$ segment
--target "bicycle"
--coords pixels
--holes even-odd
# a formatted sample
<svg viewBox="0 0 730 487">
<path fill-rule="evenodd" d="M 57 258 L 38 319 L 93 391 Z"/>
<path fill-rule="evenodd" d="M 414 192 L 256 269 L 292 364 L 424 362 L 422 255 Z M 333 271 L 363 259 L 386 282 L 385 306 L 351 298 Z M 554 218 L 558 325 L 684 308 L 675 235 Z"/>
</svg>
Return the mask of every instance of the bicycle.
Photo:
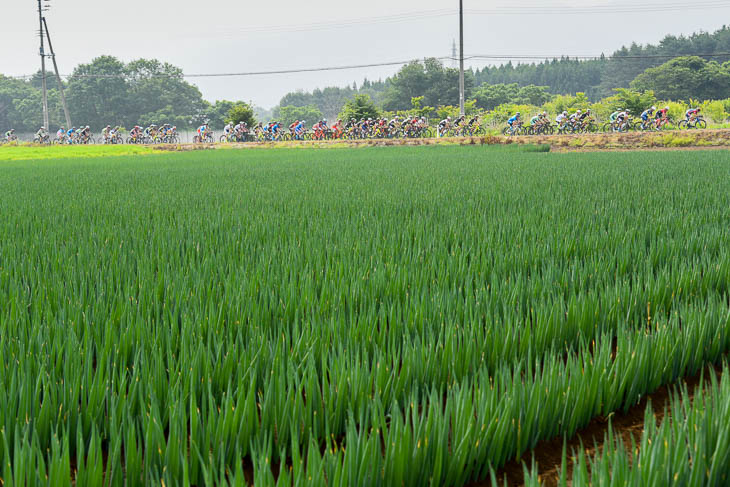
<svg viewBox="0 0 730 487">
<path fill-rule="evenodd" d="M 502 135 L 507 136 L 517 136 L 525 134 L 527 130 L 523 126 L 522 122 L 512 126 L 508 125 L 502 130 Z"/>
<path fill-rule="evenodd" d="M 36 134 L 34 138 L 33 143 L 43 145 L 50 145 L 51 143 L 51 139 L 49 135 L 47 134 L 40 136 Z"/>
<path fill-rule="evenodd" d="M 204 136 L 196 135 L 193 138 L 193 143 L 196 144 L 208 143 L 210 144 L 214 143 L 214 140 L 213 135 L 211 132 L 207 132 Z"/>
<path fill-rule="evenodd" d="M 707 123 L 701 115 L 692 120 L 685 119 L 679 122 L 678 127 L 680 129 L 695 129 L 693 128 L 702 129 L 707 129 Z"/>
</svg>

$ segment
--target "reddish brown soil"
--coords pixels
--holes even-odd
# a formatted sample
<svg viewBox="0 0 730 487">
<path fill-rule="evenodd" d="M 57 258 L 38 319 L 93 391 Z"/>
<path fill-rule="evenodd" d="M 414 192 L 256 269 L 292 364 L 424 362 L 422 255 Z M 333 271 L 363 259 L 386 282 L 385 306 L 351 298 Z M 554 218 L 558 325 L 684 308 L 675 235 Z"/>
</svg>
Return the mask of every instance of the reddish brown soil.
<svg viewBox="0 0 730 487">
<path fill-rule="evenodd" d="M 702 373 L 693 377 L 684 379 L 671 385 L 662 387 L 650 395 L 645 397 L 626 413 L 615 413 L 610 416 L 610 423 L 616 437 L 621 437 L 625 445 L 630 446 L 632 437 L 638 443 L 643 430 L 646 407 L 650 400 L 657 421 L 661 422 L 665 416 L 665 410 L 669 409 L 671 395 L 677 386 L 685 383 L 690 397 L 694 397 L 697 388 L 700 384 Z M 540 443 L 530 452 L 525 453 L 520 461 L 511 461 L 497 473 L 497 479 L 502 483 L 506 478 L 509 486 L 524 486 L 523 461 L 529 465 L 533 457 L 539 467 L 541 484 L 548 487 L 556 487 L 559 482 L 559 476 L 562 460 L 563 440 L 560 436 Z M 609 417 L 598 417 L 566 442 L 566 450 L 568 455 L 567 470 L 567 479 L 572 477 L 573 465 L 570 459 L 573 451 L 578 451 L 582 448 L 590 456 L 603 450 L 603 443 L 609 427 Z M 722 371 L 720 367 L 708 367 L 704 374 L 704 381 L 708 382 L 712 373 L 719 377 Z M 468 487 L 491 487 L 491 481 L 472 483 Z"/>
</svg>

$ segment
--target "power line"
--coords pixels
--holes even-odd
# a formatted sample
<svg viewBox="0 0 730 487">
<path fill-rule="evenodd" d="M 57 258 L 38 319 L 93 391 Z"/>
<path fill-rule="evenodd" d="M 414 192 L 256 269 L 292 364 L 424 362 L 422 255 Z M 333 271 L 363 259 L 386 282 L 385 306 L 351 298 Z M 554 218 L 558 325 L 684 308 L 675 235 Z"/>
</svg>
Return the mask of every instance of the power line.
<svg viewBox="0 0 730 487">
<path fill-rule="evenodd" d="M 639 60 L 658 59 L 671 59 L 681 56 L 694 56 L 706 58 L 730 57 L 730 52 L 718 52 L 714 53 L 688 53 L 661 55 L 628 55 L 614 54 L 609 56 L 601 55 L 570 55 L 562 54 L 558 55 L 542 54 L 481 54 L 466 56 L 464 60 L 493 60 L 497 61 L 520 60 L 535 60 L 546 61 L 566 59 L 579 61 L 594 60 L 603 58 L 607 61 Z M 255 76 L 291 74 L 351 70 L 377 67 L 400 66 L 425 59 L 425 58 L 407 60 L 351 65 L 306 68 L 280 69 L 261 71 L 215 73 L 203 73 L 183 74 L 179 75 L 184 78 L 248 77 Z M 72 75 L 62 75 L 63 78 L 124 79 L 129 76 L 122 74 L 76 74 Z M 441 61 L 456 61 L 460 59 L 449 56 L 429 58 Z M 22 75 L 20 76 L 7 76 L 14 79 L 31 79 L 36 75 Z M 162 78 L 177 77 L 177 75 L 160 74 L 149 76 L 153 78 Z"/>
<path fill-rule="evenodd" d="M 505 8 L 467 10 L 468 14 L 483 15 L 523 15 L 527 14 L 546 15 L 579 15 L 625 13 L 680 11 L 707 9 L 730 8 L 730 2 L 722 0 L 697 1 L 691 4 L 683 3 L 643 4 L 603 5 L 588 7 L 562 7 L 558 6 L 548 7 L 541 5 L 526 6 L 512 5 Z"/>
<path fill-rule="evenodd" d="M 658 12 L 692 11 L 713 9 L 730 8 L 730 0 L 700 0 L 691 4 L 679 2 L 661 3 L 644 3 L 605 5 L 599 5 L 590 7 L 578 6 L 554 6 L 546 7 L 543 3 L 527 4 L 512 4 L 503 8 L 481 9 L 464 9 L 465 14 L 475 15 L 583 15 Z M 211 33 L 193 33 L 188 35 L 194 37 L 228 37 L 240 34 L 271 33 L 269 34 L 296 33 L 313 31 L 343 29 L 361 26 L 406 23 L 436 18 L 451 17 L 459 14 L 452 9 L 436 9 L 432 10 L 415 11 L 385 16 L 326 21 L 303 24 L 252 26 L 239 29 L 221 30 Z"/>
</svg>

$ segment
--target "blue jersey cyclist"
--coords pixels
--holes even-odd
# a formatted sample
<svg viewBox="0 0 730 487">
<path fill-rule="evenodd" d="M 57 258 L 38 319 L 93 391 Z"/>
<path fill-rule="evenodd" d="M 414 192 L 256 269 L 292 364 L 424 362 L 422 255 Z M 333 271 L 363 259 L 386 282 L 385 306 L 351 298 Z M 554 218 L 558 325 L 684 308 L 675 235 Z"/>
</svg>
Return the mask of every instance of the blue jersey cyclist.
<svg viewBox="0 0 730 487">
<path fill-rule="evenodd" d="M 657 109 L 654 105 L 652 107 L 648 109 L 641 113 L 641 118 L 644 122 L 648 121 L 650 117 L 652 117 Z"/>
<path fill-rule="evenodd" d="M 521 116 L 520 112 L 517 112 L 515 115 L 508 119 L 508 123 L 510 126 L 510 127 L 514 126 L 515 123 L 518 123 L 518 125 L 521 121 Z"/>
<path fill-rule="evenodd" d="M 307 121 L 302 121 L 298 122 L 294 129 L 294 130 L 297 135 L 301 135 L 304 130 L 304 129 L 306 122 Z"/>
</svg>

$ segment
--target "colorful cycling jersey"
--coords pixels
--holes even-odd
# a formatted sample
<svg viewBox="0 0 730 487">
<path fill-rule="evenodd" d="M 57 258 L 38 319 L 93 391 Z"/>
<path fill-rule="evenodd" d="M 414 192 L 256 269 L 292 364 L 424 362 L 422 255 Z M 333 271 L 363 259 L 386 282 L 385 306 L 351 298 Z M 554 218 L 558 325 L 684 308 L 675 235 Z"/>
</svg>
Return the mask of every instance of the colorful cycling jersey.
<svg viewBox="0 0 730 487">
<path fill-rule="evenodd" d="M 230 133 L 231 129 L 232 129 L 232 125 L 229 123 L 224 127 L 224 131 L 226 134 Z"/>
<path fill-rule="evenodd" d="M 59 129 L 57 133 L 57 137 L 61 138 L 62 137 L 65 135 L 66 135 L 66 131 L 63 129 Z"/>
<path fill-rule="evenodd" d="M 567 116 L 560 113 L 556 118 L 556 122 L 560 124 L 561 123 L 567 119 Z"/>
<path fill-rule="evenodd" d="M 278 132 L 280 126 L 277 122 L 276 124 L 273 124 L 271 128 L 272 132 Z"/>
<path fill-rule="evenodd" d="M 295 130 L 297 132 L 301 132 L 304 128 L 304 124 L 305 123 L 301 122 L 296 125 Z"/>
<path fill-rule="evenodd" d="M 530 124 L 532 125 L 536 125 L 539 122 L 541 117 L 539 116 L 535 116 L 530 120 Z"/>
<path fill-rule="evenodd" d="M 663 118 L 667 116 L 668 110 L 666 109 L 660 109 L 662 110 L 658 110 L 656 114 L 656 118 Z"/>
<path fill-rule="evenodd" d="M 205 132 L 206 131 L 206 127 L 204 126 L 202 126 L 197 129 L 198 134 L 201 134 Z"/>
<path fill-rule="evenodd" d="M 615 121 L 618 117 L 620 113 L 619 111 L 616 111 L 612 113 L 611 114 L 609 117 L 610 121 Z"/>
<path fill-rule="evenodd" d="M 652 115 L 653 115 L 654 112 L 651 108 L 646 110 L 641 114 L 641 119 L 645 121 Z"/>
<path fill-rule="evenodd" d="M 699 109 L 689 109 L 688 111 L 687 109 L 686 116 L 688 118 L 690 118 L 691 115 L 695 115 L 699 113 Z"/>
<path fill-rule="evenodd" d="M 508 120 L 508 124 L 511 125 L 512 125 L 519 120 L 519 118 L 516 114 L 515 116 L 513 116 L 509 119 Z"/>
<path fill-rule="evenodd" d="M 75 130 L 73 129 L 71 129 L 67 131 L 67 134 L 70 138 L 75 132 Z"/>
</svg>

